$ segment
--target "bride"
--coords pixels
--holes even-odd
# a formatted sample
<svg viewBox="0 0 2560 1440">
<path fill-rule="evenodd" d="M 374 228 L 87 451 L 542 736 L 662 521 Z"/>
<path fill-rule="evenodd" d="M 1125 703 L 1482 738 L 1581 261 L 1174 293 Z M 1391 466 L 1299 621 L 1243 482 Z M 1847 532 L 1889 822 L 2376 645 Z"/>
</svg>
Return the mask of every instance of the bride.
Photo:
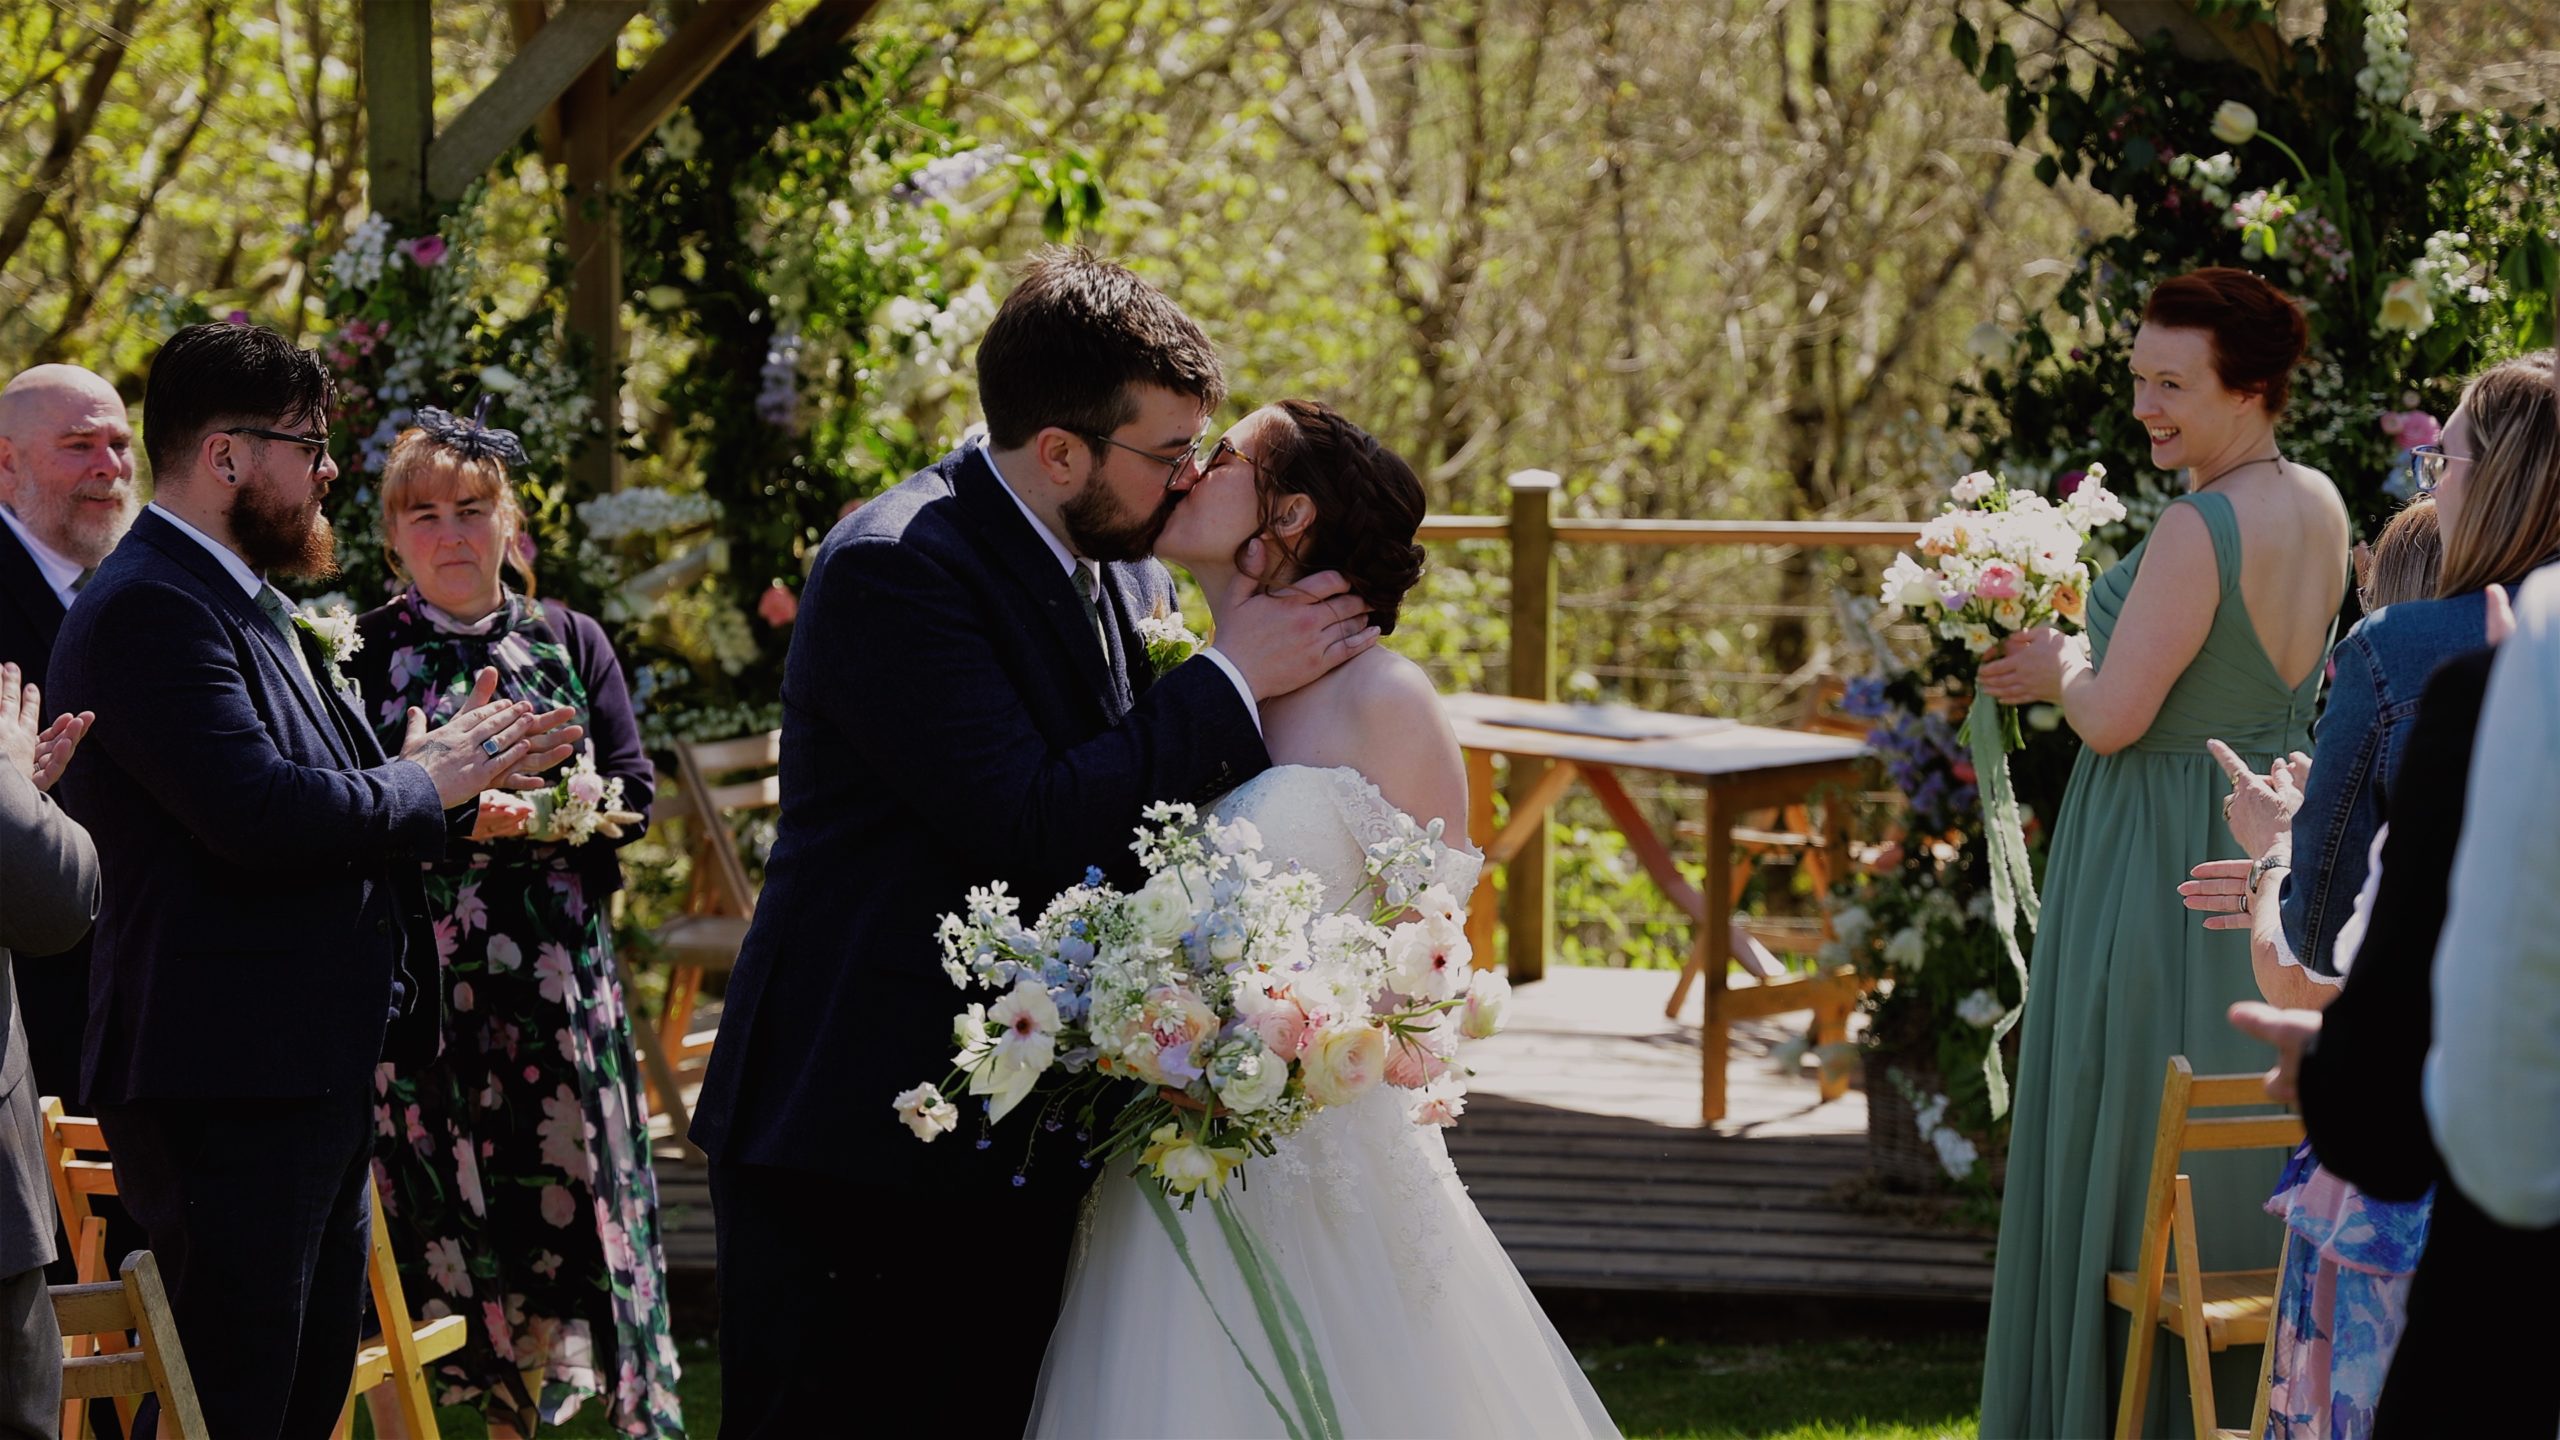
<svg viewBox="0 0 2560 1440">
<path fill-rule="evenodd" d="M 1320 1111 L 1228 1193 L 1234 1210 L 1270 1251 L 1313 1336 L 1322 1373 L 1347 1436 L 1557 1437 L 1618 1434 L 1599 1399 L 1465 1192 L 1437 1129 L 1408 1118 L 1409 1090 L 1377 1085 L 1353 1103 Z M 1283 1436 L 1284 1424 L 1234 1347 L 1242 1344 L 1265 1375 L 1274 1367 L 1247 1289 L 1205 1205 L 1181 1212 L 1196 1284 L 1132 1176 L 1113 1174 L 1097 1185 L 1081 1229 L 1063 1304 L 1044 1363 L 1029 1433 L 1054 1437 Z M 1155 551 L 1187 568 L 1209 596 L 1225 596 L 1249 552 L 1275 557 L 1255 579 L 1269 586 L 1324 569 L 1340 572 L 1370 605 L 1373 624 L 1391 633 L 1399 600 L 1420 574 L 1423 489 L 1407 464 L 1328 407 L 1292 399 L 1246 416 L 1217 445 L 1197 482 L 1174 509 Z M 1270 858 L 1317 872 L 1333 897 L 1361 888 L 1365 845 L 1391 837 L 1397 810 L 1463 835 L 1467 796 L 1461 755 L 1426 675 L 1411 662 L 1380 646 L 1261 710 L 1272 768 L 1215 803 L 1217 818 L 1252 820 Z M 1482 865 L 1471 851 L 1443 852 L 1439 878 L 1463 902 Z"/>
</svg>

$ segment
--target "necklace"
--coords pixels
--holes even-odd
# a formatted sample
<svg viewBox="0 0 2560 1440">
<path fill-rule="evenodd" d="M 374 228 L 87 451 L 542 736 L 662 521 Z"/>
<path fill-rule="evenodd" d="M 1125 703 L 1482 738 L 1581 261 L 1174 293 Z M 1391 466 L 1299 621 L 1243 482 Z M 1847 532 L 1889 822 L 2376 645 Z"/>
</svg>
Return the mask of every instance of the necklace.
<svg viewBox="0 0 2560 1440">
<path fill-rule="evenodd" d="M 2231 475 L 2252 465 L 2270 463 L 2284 465 L 2284 457 L 2279 452 L 2268 456 L 2238 462 L 2217 473 L 2209 479 L 2199 481 L 2192 486 L 2190 493 L 2200 493 Z"/>
</svg>

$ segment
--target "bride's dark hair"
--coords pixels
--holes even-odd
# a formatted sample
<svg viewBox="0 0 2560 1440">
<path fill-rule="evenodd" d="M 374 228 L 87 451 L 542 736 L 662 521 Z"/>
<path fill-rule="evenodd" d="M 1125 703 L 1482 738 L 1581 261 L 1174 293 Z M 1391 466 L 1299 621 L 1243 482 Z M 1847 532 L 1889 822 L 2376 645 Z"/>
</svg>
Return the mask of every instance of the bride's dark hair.
<svg viewBox="0 0 2560 1440">
<path fill-rule="evenodd" d="M 1370 607 L 1372 622 L 1385 634 L 1394 630 L 1401 601 L 1422 573 L 1425 552 L 1414 540 L 1427 507 L 1422 484 L 1408 463 L 1328 405 L 1290 398 L 1274 405 L 1288 423 L 1272 428 L 1268 451 L 1254 467 L 1262 518 L 1256 532 L 1298 574 L 1336 571 Z M 1288 496 L 1304 494 L 1314 503 L 1315 517 L 1294 543 L 1271 532 L 1273 521 Z"/>
</svg>

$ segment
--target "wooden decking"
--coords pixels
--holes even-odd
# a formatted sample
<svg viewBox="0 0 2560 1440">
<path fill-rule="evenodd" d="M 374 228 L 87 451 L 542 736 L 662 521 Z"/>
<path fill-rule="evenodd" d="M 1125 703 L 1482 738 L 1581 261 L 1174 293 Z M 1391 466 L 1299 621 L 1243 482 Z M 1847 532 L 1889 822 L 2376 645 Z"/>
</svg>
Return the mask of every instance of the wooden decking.
<svg viewBox="0 0 2560 1440">
<path fill-rule="evenodd" d="M 1518 990 L 1505 1034 L 1470 1049 L 1477 1073 L 1467 1116 L 1449 1135 L 1449 1148 L 1477 1204 L 1530 1283 L 1542 1291 L 1612 1291 L 1688 1297 L 1757 1296 L 1849 1301 L 1980 1301 L 1990 1293 L 1989 1241 L 1861 1210 L 1844 1191 L 1864 1172 L 1865 1101 L 1857 1091 L 1823 1105 L 1810 1072 L 1779 1076 L 1768 1056 L 1790 1033 L 1789 1020 L 1747 1022 L 1733 1031 L 1728 1118 L 1712 1128 L 1699 1125 L 1697 1025 L 1663 1019 L 1671 973 L 1563 969 Z M 699 1287 L 712 1262 L 708 1188 L 700 1164 L 678 1161 L 660 1165 L 664 1248 L 680 1289 Z"/>
</svg>

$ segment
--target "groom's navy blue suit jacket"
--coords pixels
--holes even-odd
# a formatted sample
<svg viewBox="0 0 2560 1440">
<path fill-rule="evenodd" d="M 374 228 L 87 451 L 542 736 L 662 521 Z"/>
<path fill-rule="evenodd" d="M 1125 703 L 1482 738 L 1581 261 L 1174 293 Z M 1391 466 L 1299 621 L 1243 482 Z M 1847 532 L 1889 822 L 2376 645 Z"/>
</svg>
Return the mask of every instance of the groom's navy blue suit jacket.
<svg viewBox="0 0 2560 1440">
<path fill-rule="evenodd" d="M 935 925 L 973 886 L 1004 880 L 1030 917 L 1094 865 L 1126 884 L 1139 873 L 1129 846 L 1144 806 L 1156 800 L 1207 801 L 1270 764 L 1248 706 L 1216 662 L 1200 657 L 1152 678 L 1133 621 L 1172 604 L 1171 578 L 1156 561 L 1104 565 L 1106 649 L 1057 559 L 976 446 L 951 454 L 840 522 L 821 545 L 794 629 L 785 672 L 779 831 L 760 900 L 733 977 L 691 1137 L 718 1161 L 826 1172 L 859 1182 L 899 1185 L 965 1168 L 977 1121 L 927 1149 L 895 1117 L 897 1093 L 948 1074 L 952 1019 L 967 1000 L 941 970 Z M 1016 1164 L 1022 1143 L 1000 1139 L 989 1160 Z M 1028 1124 L 1029 1106 L 998 1135 Z"/>
<path fill-rule="evenodd" d="M 103 871 L 83 1069 L 84 1100 L 92 1106 L 139 1100 L 309 1097 L 370 1084 L 397 993 L 403 1013 L 388 1042 L 402 1059 L 434 1056 L 441 1004 L 419 866 L 444 854 L 448 822 L 430 778 L 416 764 L 390 763 L 351 703 L 307 684 L 280 632 L 205 547 L 148 509 L 79 596 L 53 648 L 48 709 L 96 711 L 97 720 L 60 784 L 94 839 Z M 306 640 L 311 667 L 327 685 L 327 665 Z"/>
</svg>

